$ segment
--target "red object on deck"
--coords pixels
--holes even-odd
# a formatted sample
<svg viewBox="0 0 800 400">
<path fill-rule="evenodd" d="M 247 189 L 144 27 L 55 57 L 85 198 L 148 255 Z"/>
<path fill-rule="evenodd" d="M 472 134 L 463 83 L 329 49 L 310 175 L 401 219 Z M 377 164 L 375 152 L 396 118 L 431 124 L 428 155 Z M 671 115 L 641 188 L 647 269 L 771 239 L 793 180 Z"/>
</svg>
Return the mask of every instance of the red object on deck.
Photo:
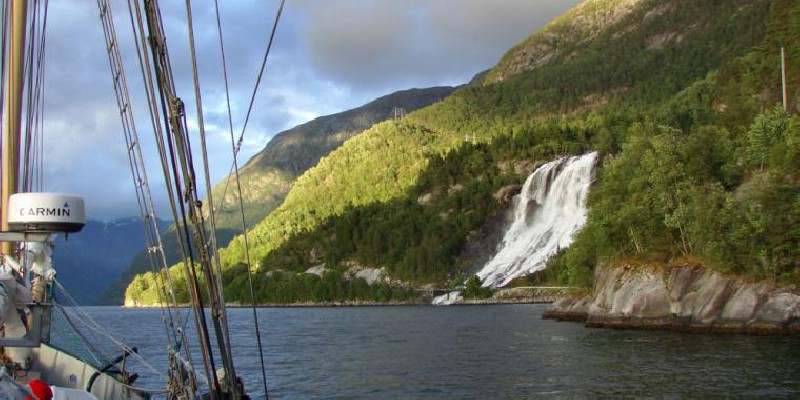
<svg viewBox="0 0 800 400">
<path fill-rule="evenodd" d="M 51 388 L 44 382 L 40 380 L 30 380 L 29 385 L 33 394 L 37 399 L 42 400 L 52 400 L 53 396 Z"/>
</svg>

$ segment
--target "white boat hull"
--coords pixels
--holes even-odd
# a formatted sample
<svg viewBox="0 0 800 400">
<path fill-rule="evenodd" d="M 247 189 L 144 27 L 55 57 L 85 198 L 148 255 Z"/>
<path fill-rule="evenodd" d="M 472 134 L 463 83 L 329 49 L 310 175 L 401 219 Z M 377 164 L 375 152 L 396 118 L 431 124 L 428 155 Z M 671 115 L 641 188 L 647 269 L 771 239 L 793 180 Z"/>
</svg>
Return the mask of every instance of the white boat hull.
<svg viewBox="0 0 800 400">
<path fill-rule="evenodd" d="M 32 349 L 31 357 L 32 361 L 32 371 L 37 371 L 41 373 L 41 380 L 52 386 L 69 389 L 75 389 L 85 392 L 90 379 L 98 370 L 89 364 L 67 353 L 42 343 L 40 347 Z M 100 373 L 95 380 L 91 389 L 91 394 L 98 399 L 146 399 L 151 397 L 146 393 L 132 389 L 108 374 Z M 90 398 L 88 397 L 78 397 L 73 394 L 66 397 L 71 399 Z"/>
</svg>

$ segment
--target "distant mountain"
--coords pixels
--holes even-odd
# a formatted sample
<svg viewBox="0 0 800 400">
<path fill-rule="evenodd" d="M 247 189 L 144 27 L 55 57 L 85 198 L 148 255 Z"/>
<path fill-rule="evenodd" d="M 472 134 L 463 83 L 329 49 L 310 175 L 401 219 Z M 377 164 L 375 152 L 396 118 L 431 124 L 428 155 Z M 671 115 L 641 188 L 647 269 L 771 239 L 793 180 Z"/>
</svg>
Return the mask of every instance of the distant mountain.
<svg viewBox="0 0 800 400">
<path fill-rule="evenodd" d="M 280 133 L 270 140 L 262 151 L 255 155 L 239 170 L 245 214 L 248 226 L 252 227 L 280 205 L 297 177 L 345 142 L 376 123 L 395 118 L 401 118 L 406 114 L 444 99 L 458 88 L 452 87 L 434 87 L 430 88 L 403 90 L 384 96 L 357 108 L 318 118 Z M 218 244 L 225 248 L 234 235 L 241 232 L 241 214 L 235 188 L 235 181 L 226 177 L 212 189 L 217 210 Z M 100 298 L 100 304 L 122 304 L 125 290 L 135 274 L 149 271 L 149 262 L 145 252 L 137 255 L 133 261 Z M 162 237 L 168 264 L 179 262 L 175 234 L 169 233 Z"/>
<path fill-rule="evenodd" d="M 57 279 L 78 303 L 84 305 L 93 304 L 96 299 L 112 282 L 116 281 L 134 257 L 145 248 L 142 223 L 140 219 L 133 217 L 112 220 L 108 222 L 88 221 L 82 231 L 65 236 L 60 234 L 56 240 L 56 248 L 53 254 L 53 261 L 57 271 Z M 158 220 L 159 229 L 164 229 L 169 225 L 164 221 Z"/>
</svg>

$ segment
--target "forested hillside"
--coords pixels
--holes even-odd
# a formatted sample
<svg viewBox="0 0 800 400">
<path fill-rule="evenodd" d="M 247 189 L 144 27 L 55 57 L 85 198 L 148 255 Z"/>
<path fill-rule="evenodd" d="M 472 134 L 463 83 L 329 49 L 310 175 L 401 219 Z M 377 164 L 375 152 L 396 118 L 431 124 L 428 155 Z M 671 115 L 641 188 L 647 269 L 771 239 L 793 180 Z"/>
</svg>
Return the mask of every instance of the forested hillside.
<svg viewBox="0 0 800 400">
<path fill-rule="evenodd" d="M 262 151 L 255 155 L 239 169 L 239 177 L 242 187 L 241 206 L 233 174 L 223 179 L 211 190 L 217 211 L 217 240 L 220 246 L 226 246 L 234 235 L 242 232 L 242 208 L 248 226 L 252 226 L 260 221 L 282 202 L 297 177 L 346 140 L 361 133 L 375 123 L 391 119 L 441 100 L 457 89 L 453 87 L 434 87 L 399 91 L 379 98 L 360 107 L 331 115 L 323 116 L 280 133 L 270 140 Z M 123 303 L 125 290 L 135 275 L 150 271 L 150 261 L 147 252 L 142 252 L 137 255 L 119 278 L 109 286 L 99 298 L 98 304 L 114 305 Z M 162 236 L 167 262 L 172 265 L 180 260 L 176 237 L 173 230 Z"/>
<path fill-rule="evenodd" d="M 296 178 L 308 169 L 317 164 L 321 158 L 340 146 L 348 139 L 359 134 L 375 124 L 432 104 L 446 97 L 454 91 L 454 87 L 435 87 L 400 91 L 384 96 L 358 108 L 331 115 L 323 116 L 280 133 L 270 140 L 262 151 L 252 157 L 239 171 L 242 188 L 242 200 L 248 226 L 253 226 L 281 204 Z M 218 209 L 217 227 L 240 232 L 242 225 L 239 200 L 234 181 L 227 176 L 213 188 L 212 192 Z"/>
<path fill-rule="evenodd" d="M 334 151 L 300 177 L 280 207 L 252 229 L 249 236 L 259 302 L 275 300 L 265 290 L 307 279 L 306 287 L 336 288 L 342 297 L 352 296 L 346 274 L 355 266 L 385 268 L 393 278 L 414 284 L 459 284 L 470 274 L 469 260 L 460 258 L 465 245 L 508 202 L 508 188 L 521 183 L 534 165 L 558 156 L 598 149 L 604 158 L 590 197 L 588 223 L 571 247 L 553 259 L 545 273 L 534 279 L 588 286 L 594 264 L 625 258 L 657 263 L 680 257 L 714 268 L 764 278 L 797 282 L 800 259 L 800 139 L 796 114 L 800 63 L 800 4 L 791 0 L 694 0 L 588 0 L 509 51 L 494 70 L 441 102 L 408 115 L 404 120 L 379 123 Z M 230 299 L 242 299 L 246 294 L 241 237 L 236 237 L 222 254 Z M 128 289 L 128 298 L 154 302 L 152 276 L 139 276 Z M 781 102 L 780 47 L 785 47 L 789 73 L 787 112 L 776 105 Z M 329 273 L 293 275 L 315 266 L 324 266 Z"/>
</svg>

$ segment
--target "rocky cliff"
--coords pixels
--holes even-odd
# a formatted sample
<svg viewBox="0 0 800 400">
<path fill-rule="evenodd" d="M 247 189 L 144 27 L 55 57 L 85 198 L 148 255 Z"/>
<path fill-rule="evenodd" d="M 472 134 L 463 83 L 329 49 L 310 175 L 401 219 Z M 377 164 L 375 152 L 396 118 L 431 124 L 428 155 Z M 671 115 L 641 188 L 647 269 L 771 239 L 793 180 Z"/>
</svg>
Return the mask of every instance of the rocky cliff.
<svg viewBox="0 0 800 400">
<path fill-rule="evenodd" d="M 586 326 L 631 329 L 663 329 L 698 332 L 716 332 L 765 334 L 800 333 L 800 298 L 795 287 L 778 287 L 767 281 L 751 282 L 696 266 L 684 265 L 665 268 L 645 267 L 625 266 L 598 266 L 595 272 L 595 293 L 581 297 L 567 297 L 555 302 L 545 314 L 543 318 L 586 322 Z"/>
</svg>

